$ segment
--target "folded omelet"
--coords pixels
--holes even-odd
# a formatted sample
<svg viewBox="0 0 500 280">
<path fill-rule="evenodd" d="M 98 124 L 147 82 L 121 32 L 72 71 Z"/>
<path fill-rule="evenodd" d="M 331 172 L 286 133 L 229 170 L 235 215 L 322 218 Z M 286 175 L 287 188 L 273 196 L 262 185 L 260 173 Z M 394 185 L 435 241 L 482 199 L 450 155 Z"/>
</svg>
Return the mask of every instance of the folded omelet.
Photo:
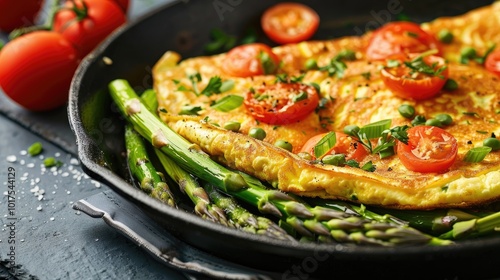
<svg viewBox="0 0 500 280">
<path fill-rule="evenodd" d="M 484 138 L 500 135 L 500 78 L 477 63 L 462 64 L 459 60 L 461 47 L 470 46 L 482 54 L 493 44 L 500 45 L 500 2 L 488 6 L 475 10 L 461 16 L 442 18 L 420 25 L 432 35 L 445 28 L 451 31 L 455 37 L 452 43 L 443 46 L 443 55 L 448 61 L 449 78 L 457 81 L 459 87 L 454 90 L 443 90 L 433 98 L 420 101 L 402 99 L 393 94 L 382 81 L 379 70 L 383 62 L 366 61 L 364 53 L 370 38 L 370 33 L 357 37 L 346 37 L 325 41 L 315 41 L 279 46 L 272 49 L 282 60 L 280 71 L 290 76 L 303 75 L 302 83 L 317 83 L 320 87 L 320 95 L 331 102 L 326 103 L 323 108 L 310 114 L 303 120 L 289 124 L 275 125 L 257 121 L 242 106 L 224 113 L 209 106 L 226 95 L 243 95 L 251 88 L 263 84 L 275 84 L 276 75 L 265 75 L 243 78 L 227 76 L 222 69 L 226 54 L 183 59 L 176 53 L 168 50 L 153 69 L 154 85 L 161 110 L 161 118 L 178 133 L 199 146 L 216 160 L 232 168 L 243 171 L 256 177 L 283 191 L 305 196 L 347 200 L 363 204 L 402 209 L 422 209 L 474 207 L 496 201 L 500 198 L 500 151 L 492 151 L 480 162 L 472 163 L 462 160 L 471 148 L 481 146 Z M 397 109 L 402 104 L 412 105 L 418 114 L 430 118 L 440 113 L 450 114 L 454 122 L 444 129 L 457 139 L 458 147 L 457 159 L 446 173 L 421 173 L 408 170 L 395 155 L 382 159 L 376 154 L 368 155 L 360 165 L 371 161 L 377 168 L 372 172 L 353 167 L 327 165 L 303 159 L 296 154 L 310 137 L 329 131 L 341 131 L 346 125 L 355 124 L 361 126 L 381 120 L 392 119 L 392 126 L 411 125 L 409 120 L 401 116 Z M 340 52 L 347 49 L 355 51 L 356 60 L 345 62 L 347 66 L 342 78 L 317 70 L 304 71 L 304 65 L 308 59 L 314 58 L 318 65 L 325 65 Z M 222 81 L 231 80 L 235 84 L 228 90 L 219 94 L 207 96 L 186 90 L 186 85 L 191 85 L 194 73 L 199 74 L 197 85 L 201 89 L 207 86 L 211 77 L 220 77 Z M 262 141 L 248 136 L 248 131 L 254 127 L 263 128 L 268 136 Z M 242 125 L 237 133 L 219 127 L 229 121 L 237 121 Z M 293 144 L 290 152 L 272 145 L 281 138 Z M 198 110 L 192 116 L 178 115 L 187 105 Z"/>
</svg>

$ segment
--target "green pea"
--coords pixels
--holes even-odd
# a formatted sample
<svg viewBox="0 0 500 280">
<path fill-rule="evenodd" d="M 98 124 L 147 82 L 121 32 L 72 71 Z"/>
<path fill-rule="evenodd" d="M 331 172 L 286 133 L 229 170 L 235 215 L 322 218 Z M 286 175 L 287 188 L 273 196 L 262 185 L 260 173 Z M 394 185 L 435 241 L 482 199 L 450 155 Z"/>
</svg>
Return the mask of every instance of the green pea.
<svg viewBox="0 0 500 280">
<path fill-rule="evenodd" d="M 453 121 L 452 117 L 448 114 L 439 114 L 434 117 L 434 119 L 435 119 L 442 123 L 442 125 L 449 126 Z"/>
<path fill-rule="evenodd" d="M 474 48 L 470 47 L 465 47 L 461 49 L 461 56 L 465 58 L 471 58 L 476 56 L 476 50 Z"/>
<path fill-rule="evenodd" d="M 39 142 L 34 142 L 28 149 L 28 151 L 29 155 L 34 156 L 35 156 L 41 153 L 43 149 L 43 147 L 41 143 Z"/>
<path fill-rule="evenodd" d="M 313 159 L 311 154 L 307 152 L 301 152 L 297 154 L 299 157 L 305 160 L 311 160 Z"/>
<path fill-rule="evenodd" d="M 252 127 L 249 131 L 249 136 L 259 140 L 263 140 L 266 136 L 266 132 L 261 128 L 257 127 L 253 128 Z"/>
<path fill-rule="evenodd" d="M 275 146 L 278 147 L 282 148 L 291 152 L 293 148 L 292 144 L 285 140 L 278 140 L 275 142 Z"/>
<path fill-rule="evenodd" d="M 311 70 L 316 69 L 318 68 L 317 61 L 315 59 L 311 58 L 310 58 L 305 62 L 305 66 L 304 64 L 306 70 Z"/>
<path fill-rule="evenodd" d="M 438 32 L 437 36 L 440 41 L 446 44 L 448 44 L 452 42 L 454 38 L 454 35 L 447 29 L 443 29 Z"/>
<path fill-rule="evenodd" d="M 356 60 L 356 52 L 352 50 L 344 49 L 346 50 L 341 50 L 336 56 L 337 59 L 340 60 L 346 60 L 351 61 Z"/>
<path fill-rule="evenodd" d="M 416 126 L 425 124 L 426 120 L 426 118 L 425 117 L 421 115 L 417 115 L 411 122 L 412 126 Z"/>
<path fill-rule="evenodd" d="M 483 146 L 491 147 L 492 149 L 492 151 L 500 150 L 500 140 L 496 138 L 491 137 L 486 139 L 483 142 Z"/>
<path fill-rule="evenodd" d="M 239 122 L 233 121 L 229 121 L 225 123 L 223 127 L 224 129 L 236 132 L 241 128 L 241 124 Z"/>
<path fill-rule="evenodd" d="M 442 127 L 443 125 L 439 120 L 435 119 L 428 119 L 425 123 L 425 125 L 430 126 Z"/>
<path fill-rule="evenodd" d="M 445 90 L 452 91 L 457 89 L 458 88 L 458 84 L 455 80 L 451 79 L 447 79 L 447 81 L 446 81 L 444 86 L 443 87 Z"/>
<path fill-rule="evenodd" d="M 345 156 L 344 154 L 335 154 L 333 155 L 326 155 L 322 160 L 323 163 L 332 165 L 337 166 L 341 166 L 345 165 L 346 161 Z"/>
<path fill-rule="evenodd" d="M 406 104 L 402 104 L 404 105 L 399 106 L 398 110 L 402 117 L 403 116 L 404 118 L 411 119 L 415 114 L 415 110 L 413 106 Z"/>
<path fill-rule="evenodd" d="M 355 136 L 360 131 L 360 127 L 356 125 L 346 125 L 343 130 L 345 134 L 352 136 Z"/>
</svg>

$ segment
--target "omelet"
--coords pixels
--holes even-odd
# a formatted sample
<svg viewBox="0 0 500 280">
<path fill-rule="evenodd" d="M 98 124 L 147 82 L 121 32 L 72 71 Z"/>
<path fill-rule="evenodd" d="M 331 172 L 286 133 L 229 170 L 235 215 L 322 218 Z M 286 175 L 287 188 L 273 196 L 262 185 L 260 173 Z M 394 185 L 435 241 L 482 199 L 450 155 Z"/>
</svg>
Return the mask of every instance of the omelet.
<svg viewBox="0 0 500 280">
<path fill-rule="evenodd" d="M 163 120 L 178 133 L 199 146 L 212 157 L 223 164 L 250 174 L 283 191 L 303 196 L 345 200 L 370 205 L 401 209 L 424 209 L 477 207 L 500 199 L 500 151 L 492 151 L 480 162 L 473 163 L 463 160 L 469 150 L 482 145 L 484 139 L 500 135 L 500 79 L 477 62 L 460 63 L 460 50 L 466 46 L 474 47 L 478 53 L 484 53 L 495 44 L 500 44 L 500 2 L 493 4 L 456 17 L 439 18 L 431 22 L 421 24 L 422 28 L 433 35 L 444 29 L 450 30 L 454 36 L 453 42 L 443 45 L 442 56 L 448 60 L 447 68 L 450 78 L 458 82 L 458 88 L 451 90 L 442 89 L 435 97 L 423 100 L 402 99 L 389 90 L 382 80 L 380 70 L 384 62 L 367 60 L 365 53 L 371 34 L 346 37 L 324 41 L 311 41 L 274 47 L 273 51 L 281 60 L 280 72 L 290 77 L 300 77 L 303 84 L 318 84 L 324 105 L 299 121 L 288 124 L 276 125 L 258 121 L 242 105 L 227 112 L 214 109 L 211 105 L 227 95 L 244 96 L 251 88 L 276 83 L 276 75 L 262 75 L 244 78 L 228 76 L 223 70 L 226 53 L 216 55 L 183 59 L 173 51 L 167 51 L 153 69 L 154 84 Z M 336 166 L 306 159 L 297 155 L 307 141 L 313 136 L 332 131 L 342 131 L 345 126 L 355 124 L 361 126 L 383 120 L 390 120 L 392 126 L 413 125 L 397 111 L 401 104 L 412 105 L 417 114 L 429 118 L 444 112 L 452 117 L 453 123 L 443 128 L 457 139 L 458 150 L 456 159 L 446 172 L 426 173 L 408 170 L 395 155 L 381 159 L 378 154 L 369 154 L 360 164 L 372 163 L 374 168 L 370 171 L 350 166 Z M 341 77 L 318 70 L 304 71 L 305 62 L 312 58 L 320 65 L 325 65 L 334 57 L 346 49 L 354 51 L 355 59 L 345 62 L 347 67 Z M 209 86 L 212 77 L 220 77 L 221 81 L 232 84 L 225 92 L 211 95 L 200 94 L 197 90 Z M 262 141 L 247 135 L 253 127 L 261 127 L 267 134 Z M 241 124 L 238 132 L 220 128 L 231 120 Z M 276 140 L 285 140 L 293 146 L 291 151 L 274 146 Z M 186 109 L 196 109 L 189 112 L 193 116 L 182 116 Z"/>
</svg>

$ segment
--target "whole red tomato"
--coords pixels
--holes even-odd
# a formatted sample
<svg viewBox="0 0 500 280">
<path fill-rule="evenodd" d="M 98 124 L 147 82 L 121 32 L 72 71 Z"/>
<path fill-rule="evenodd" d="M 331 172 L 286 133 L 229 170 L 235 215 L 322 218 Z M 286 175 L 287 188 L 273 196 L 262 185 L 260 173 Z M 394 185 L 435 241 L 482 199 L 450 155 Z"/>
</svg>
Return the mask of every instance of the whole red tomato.
<svg viewBox="0 0 500 280">
<path fill-rule="evenodd" d="M 75 71 L 79 63 L 76 50 L 61 34 L 50 31 L 35 31 L 19 37 L 7 43 L 0 52 L 0 86 L 8 97 L 26 109 L 33 111 L 46 111 L 54 109 L 63 105 L 67 102 L 70 84 Z"/>
<path fill-rule="evenodd" d="M 60 33 L 69 41 L 73 44 L 78 51 L 80 57 L 84 57 L 108 36 L 112 32 L 117 28 L 126 22 L 126 16 L 120 7 L 114 1 L 94 0 L 76 0 L 66 2 L 63 9 L 56 13 L 54 20 L 53 30 Z"/>
<path fill-rule="evenodd" d="M 7 32 L 9 32 L 17 28 L 26 26 L 30 26 L 35 24 L 34 22 L 41 8 L 43 0 L 0 0 L 0 30 Z"/>
</svg>

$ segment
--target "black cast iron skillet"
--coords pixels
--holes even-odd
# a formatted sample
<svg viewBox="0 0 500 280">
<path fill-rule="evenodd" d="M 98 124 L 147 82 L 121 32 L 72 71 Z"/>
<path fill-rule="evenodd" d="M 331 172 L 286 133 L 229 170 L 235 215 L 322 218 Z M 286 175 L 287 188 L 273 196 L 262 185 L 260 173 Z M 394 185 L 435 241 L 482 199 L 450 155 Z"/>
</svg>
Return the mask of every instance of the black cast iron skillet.
<svg viewBox="0 0 500 280">
<path fill-rule="evenodd" d="M 112 102 L 107 91 L 108 82 L 118 78 L 127 79 L 138 92 L 152 87 L 151 68 L 166 50 L 175 50 L 185 57 L 205 55 L 203 47 L 209 40 L 209 32 L 214 28 L 220 28 L 231 34 L 242 34 L 250 28 L 255 28 L 260 36 L 259 17 L 265 8 L 279 1 L 221 0 L 208 1 L 194 0 L 175 2 L 117 31 L 81 63 L 71 86 L 69 109 L 70 122 L 77 139 L 78 153 L 85 171 L 92 177 L 105 183 L 117 192 L 139 206 L 154 220 L 187 243 L 218 256 L 240 264 L 264 270 L 291 273 L 283 275 L 283 279 L 305 279 L 309 277 L 330 278 L 364 275 L 377 278 L 382 275 L 386 278 L 393 276 L 418 279 L 424 276 L 428 279 L 474 278 L 479 280 L 481 276 L 493 276 L 497 274 L 495 264 L 500 264 L 500 238 L 486 238 L 461 242 L 453 246 L 442 247 L 416 246 L 388 248 L 319 244 L 297 244 L 261 237 L 208 222 L 186 211 L 170 208 L 152 199 L 135 187 L 128 173 L 124 156 L 123 121 Z M 320 14 L 321 22 L 319 30 L 313 39 L 327 39 L 347 35 L 358 35 L 371 28 L 375 28 L 386 22 L 404 17 L 419 22 L 428 21 L 440 16 L 458 15 L 476 7 L 491 4 L 491 1 L 457 1 L 449 2 L 433 0 L 419 1 L 370 1 L 354 0 L 342 2 L 311 0 L 305 2 Z M 262 35 L 258 41 L 272 44 Z"/>
</svg>

